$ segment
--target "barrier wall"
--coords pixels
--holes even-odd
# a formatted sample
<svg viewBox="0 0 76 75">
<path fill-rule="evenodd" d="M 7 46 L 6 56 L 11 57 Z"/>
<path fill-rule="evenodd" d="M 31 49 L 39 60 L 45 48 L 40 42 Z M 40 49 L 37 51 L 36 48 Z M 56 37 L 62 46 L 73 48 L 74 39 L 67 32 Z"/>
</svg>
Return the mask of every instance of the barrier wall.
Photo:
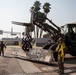
<svg viewBox="0 0 76 75">
<path fill-rule="evenodd" d="M 42 47 L 43 46 L 47 43 L 48 43 L 49 39 L 51 42 L 55 42 L 50 38 L 35 38 L 36 42 L 36 46 Z"/>
</svg>

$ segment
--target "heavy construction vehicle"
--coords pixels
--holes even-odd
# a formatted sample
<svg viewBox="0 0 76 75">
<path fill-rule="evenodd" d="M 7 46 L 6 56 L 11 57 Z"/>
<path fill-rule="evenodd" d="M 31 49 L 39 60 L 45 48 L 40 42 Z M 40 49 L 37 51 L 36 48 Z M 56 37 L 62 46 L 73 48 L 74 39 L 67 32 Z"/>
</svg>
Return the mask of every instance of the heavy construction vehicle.
<svg viewBox="0 0 76 75">
<path fill-rule="evenodd" d="M 33 15 L 32 15 L 32 25 L 35 25 L 42 29 L 42 30 L 47 31 L 50 35 L 52 35 L 52 37 L 54 41 L 54 43 L 47 44 L 43 47 L 43 49 L 55 50 L 55 48 L 57 47 L 57 41 L 59 37 L 63 37 L 65 41 L 65 43 L 67 47 L 66 53 L 68 53 L 71 54 L 72 56 L 76 56 L 76 24 L 69 24 L 59 27 L 54 23 L 46 17 L 44 13 L 35 11 L 33 12 Z M 44 22 L 45 20 L 48 20 L 50 24 Z M 52 26 L 52 25 L 54 25 Z M 50 25 L 51 24 L 51 25 Z M 57 57 L 57 56 L 56 56 Z"/>
<path fill-rule="evenodd" d="M 22 38 L 22 48 L 25 52 L 27 50 L 28 52 L 31 47 L 32 49 L 32 45 L 31 44 L 32 38 L 28 32 L 25 36 L 25 37 Z"/>
<path fill-rule="evenodd" d="M 31 23 L 23 23 L 17 22 L 13 22 L 11 23 L 19 25 L 28 26 L 26 27 L 33 26 L 30 28 L 34 30 L 34 25 L 35 25 L 41 29 L 47 32 L 51 35 L 52 35 L 52 37 L 54 41 L 53 43 L 47 44 L 44 46 L 43 45 L 43 49 L 51 50 L 55 50 L 57 46 L 58 42 L 57 44 L 57 39 L 58 41 L 59 37 L 63 37 L 65 41 L 65 43 L 67 47 L 66 53 L 68 53 L 72 55 L 72 56 L 76 56 L 76 24 L 69 24 L 59 27 L 49 19 L 47 18 L 45 14 L 34 9 L 31 15 Z M 49 24 L 44 22 L 46 21 L 45 20 L 49 21 Z M 57 59 L 57 53 L 54 54 Z"/>
</svg>

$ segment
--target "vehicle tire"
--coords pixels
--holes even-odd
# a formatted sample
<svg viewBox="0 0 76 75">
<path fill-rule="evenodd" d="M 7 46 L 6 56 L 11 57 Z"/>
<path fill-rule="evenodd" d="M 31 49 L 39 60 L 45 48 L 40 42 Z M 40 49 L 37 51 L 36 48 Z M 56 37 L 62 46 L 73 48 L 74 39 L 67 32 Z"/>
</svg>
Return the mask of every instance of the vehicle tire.
<svg viewBox="0 0 76 75">
<path fill-rule="evenodd" d="M 29 49 L 28 45 L 24 44 L 22 47 L 22 48 L 24 51 L 28 51 Z"/>
<path fill-rule="evenodd" d="M 76 56 L 76 49 L 75 45 L 70 48 L 69 49 L 69 54 L 73 56 Z"/>
<path fill-rule="evenodd" d="M 75 56 L 76 56 L 76 51 L 70 51 L 70 55 Z"/>
<path fill-rule="evenodd" d="M 26 49 L 25 44 L 24 46 L 23 44 L 22 48 L 25 52 Z"/>
</svg>

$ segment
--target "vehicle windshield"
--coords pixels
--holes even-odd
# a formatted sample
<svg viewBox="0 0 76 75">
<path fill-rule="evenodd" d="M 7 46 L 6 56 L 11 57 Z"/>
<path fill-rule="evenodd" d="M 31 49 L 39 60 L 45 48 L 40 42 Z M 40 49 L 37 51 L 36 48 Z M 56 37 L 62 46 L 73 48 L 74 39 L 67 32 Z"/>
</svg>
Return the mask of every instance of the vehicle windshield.
<svg viewBox="0 0 76 75">
<path fill-rule="evenodd" d="M 68 33 L 68 29 L 67 25 L 63 26 L 61 28 L 61 33 L 64 34 Z"/>
<path fill-rule="evenodd" d="M 70 32 L 76 33 L 76 26 L 72 26 L 74 27 L 70 27 Z"/>
<path fill-rule="evenodd" d="M 72 33 L 70 32 L 76 33 L 76 25 L 67 25 L 69 26 L 66 25 L 64 26 L 62 26 L 61 29 L 61 33 L 64 34 L 68 33 L 69 32 L 68 29 L 69 27 L 70 33 Z"/>
</svg>

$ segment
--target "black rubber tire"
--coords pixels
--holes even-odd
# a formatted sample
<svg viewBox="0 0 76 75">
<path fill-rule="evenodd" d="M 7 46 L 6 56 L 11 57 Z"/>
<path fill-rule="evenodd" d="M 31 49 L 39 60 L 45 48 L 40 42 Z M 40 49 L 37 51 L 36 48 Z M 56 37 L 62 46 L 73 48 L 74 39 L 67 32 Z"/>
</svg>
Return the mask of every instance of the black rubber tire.
<svg viewBox="0 0 76 75">
<path fill-rule="evenodd" d="M 22 49 L 25 50 L 26 50 L 25 46 L 23 44 Z"/>
<path fill-rule="evenodd" d="M 22 47 L 22 48 L 24 51 L 29 50 L 29 49 L 28 45 L 25 45 L 25 43 Z"/>
<path fill-rule="evenodd" d="M 75 56 L 76 56 L 76 51 L 70 51 L 70 55 Z"/>
</svg>

